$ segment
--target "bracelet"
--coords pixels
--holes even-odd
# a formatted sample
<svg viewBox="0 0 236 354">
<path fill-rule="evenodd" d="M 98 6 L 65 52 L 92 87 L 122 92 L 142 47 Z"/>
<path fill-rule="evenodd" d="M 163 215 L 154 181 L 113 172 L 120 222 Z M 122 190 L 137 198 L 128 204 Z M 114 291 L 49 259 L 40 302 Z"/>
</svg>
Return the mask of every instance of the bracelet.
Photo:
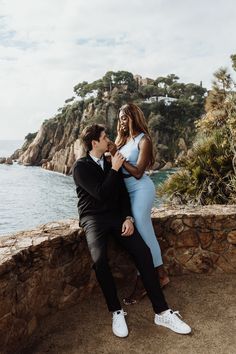
<svg viewBox="0 0 236 354">
<path fill-rule="evenodd" d="M 126 220 L 130 220 L 133 224 L 135 222 L 134 218 L 132 216 L 128 216 L 127 215 Z"/>
</svg>

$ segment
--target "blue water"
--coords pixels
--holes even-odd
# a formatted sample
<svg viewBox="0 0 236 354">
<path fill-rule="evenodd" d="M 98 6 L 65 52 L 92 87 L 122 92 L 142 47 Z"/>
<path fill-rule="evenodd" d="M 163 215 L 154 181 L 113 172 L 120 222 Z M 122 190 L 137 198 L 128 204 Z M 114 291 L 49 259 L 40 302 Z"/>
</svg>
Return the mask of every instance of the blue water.
<svg viewBox="0 0 236 354">
<path fill-rule="evenodd" d="M 74 183 L 72 177 L 45 170 L 39 167 L 32 167 L 19 165 L 15 163 L 12 165 L 6 165 L 0 164 L 0 235 L 6 234 L 18 231 L 29 229 L 48 222 L 69 218 L 77 217 L 77 198 Z M 156 185 L 163 181 L 172 171 L 161 171 L 151 177 Z M 0 140 L 0 156 L 9 156 L 21 145 L 16 145 L 16 142 L 13 143 L 14 147 L 11 151 L 9 143 L 5 145 L 5 150 L 10 152 L 3 154 L 1 148 L 4 144 Z M 162 201 L 156 198 L 155 202 L 155 206 L 161 205 Z"/>
</svg>

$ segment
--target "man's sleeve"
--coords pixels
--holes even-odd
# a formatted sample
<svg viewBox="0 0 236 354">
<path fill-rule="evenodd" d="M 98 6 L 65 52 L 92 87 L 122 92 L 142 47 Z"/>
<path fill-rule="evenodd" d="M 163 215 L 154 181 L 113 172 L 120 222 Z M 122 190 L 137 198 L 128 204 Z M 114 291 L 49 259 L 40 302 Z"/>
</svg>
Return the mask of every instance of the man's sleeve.
<svg viewBox="0 0 236 354">
<path fill-rule="evenodd" d="M 120 194 L 121 202 L 122 216 L 123 216 L 125 220 L 126 216 L 132 216 L 131 205 L 130 198 L 127 190 L 123 179 L 121 175 L 122 174 L 119 174 L 120 180 L 120 186 L 121 196 Z"/>
<path fill-rule="evenodd" d="M 73 170 L 73 177 L 76 185 L 81 187 L 85 190 L 93 197 L 101 201 L 110 198 L 120 190 L 119 185 L 120 181 L 118 172 L 112 169 L 110 170 L 105 179 L 101 181 L 98 175 L 94 173 L 94 169 L 82 161 L 79 161 L 75 166 Z"/>
</svg>

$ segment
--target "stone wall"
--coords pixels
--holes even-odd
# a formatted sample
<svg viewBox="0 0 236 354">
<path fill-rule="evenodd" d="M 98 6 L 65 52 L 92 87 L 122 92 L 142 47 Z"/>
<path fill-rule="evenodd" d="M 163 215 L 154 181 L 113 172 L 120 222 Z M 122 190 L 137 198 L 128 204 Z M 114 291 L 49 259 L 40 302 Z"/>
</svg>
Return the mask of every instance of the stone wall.
<svg viewBox="0 0 236 354">
<path fill-rule="evenodd" d="M 66 220 L 46 224 L 36 229 L 7 236 L 0 236 L 0 353 L 16 353 L 27 344 L 27 340 L 36 329 L 40 320 L 49 314 L 77 303 L 91 292 L 96 283 L 89 254 L 83 232 L 79 227 L 77 220 Z M 225 272 L 236 272 L 236 206 L 212 206 L 208 207 L 180 208 L 176 209 L 159 209 L 153 211 L 153 222 L 162 250 L 165 266 L 171 275 L 193 272 L 200 273 Z M 111 264 L 114 276 L 125 280 L 130 278 L 135 272 L 135 268 L 128 255 L 115 244 L 111 242 L 109 249 Z"/>
<path fill-rule="evenodd" d="M 21 232 L 13 235 L 0 237 L 0 349 L 0 353 L 15 353 L 24 346 L 29 336 L 33 333 L 37 326 L 39 320 L 43 317 L 53 312 L 79 301 L 82 296 L 86 296 L 86 291 L 89 291 L 90 271 L 91 265 L 90 258 L 82 232 L 79 228 L 78 221 L 72 221 L 68 220 L 62 222 L 50 223 L 37 229 L 25 232 Z"/>
<path fill-rule="evenodd" d="M 232 273 L 236 272 L 236 206 L 230 206 L 212 205 L 214 206 L 194 207 L 181 207 L 169 209 L 153 209 L 152 215 L 154 227 L 162 250 L 163 260 L 168 272 L 173 275 L 182 274 L 191 272 L 198 273 L 204 273 L 221 272 Z"/>
</svg>

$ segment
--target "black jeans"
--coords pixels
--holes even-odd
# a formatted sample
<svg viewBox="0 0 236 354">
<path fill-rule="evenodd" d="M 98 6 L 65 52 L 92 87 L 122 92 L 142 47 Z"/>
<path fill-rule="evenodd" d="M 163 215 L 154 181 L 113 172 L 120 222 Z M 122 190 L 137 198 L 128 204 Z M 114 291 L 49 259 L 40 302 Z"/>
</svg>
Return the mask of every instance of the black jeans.
<svg viewBox="0 0 236 354">
<path fill-rule="evenodd" d="M 169 308 L 165 300 L 158 278 L 155 273 L 153 262 L 150 250 L 136 229 L 132 236 L 121 236 L 121 232 L 123 221 L 121 218 L 111 214 L 104 215 L 100 216 L 86 217 L 79 222 L 85 231 L 87 241 L 91 256 L 94 263 L 93 267 L 95 271 L 97 279 L 104 295 L 109 311 L 116 311 L 121 309 L 121 307 L 117 294 L 115 283 L 108 263 L 107 250 L 107 245 L 108 237 L 114 237 L 128 252 L 133 258 L 136 266 L 140 273 L 143 283 L 153 307 L 155 313 L 159 313 L 168 309 Z"/>
</svg>

